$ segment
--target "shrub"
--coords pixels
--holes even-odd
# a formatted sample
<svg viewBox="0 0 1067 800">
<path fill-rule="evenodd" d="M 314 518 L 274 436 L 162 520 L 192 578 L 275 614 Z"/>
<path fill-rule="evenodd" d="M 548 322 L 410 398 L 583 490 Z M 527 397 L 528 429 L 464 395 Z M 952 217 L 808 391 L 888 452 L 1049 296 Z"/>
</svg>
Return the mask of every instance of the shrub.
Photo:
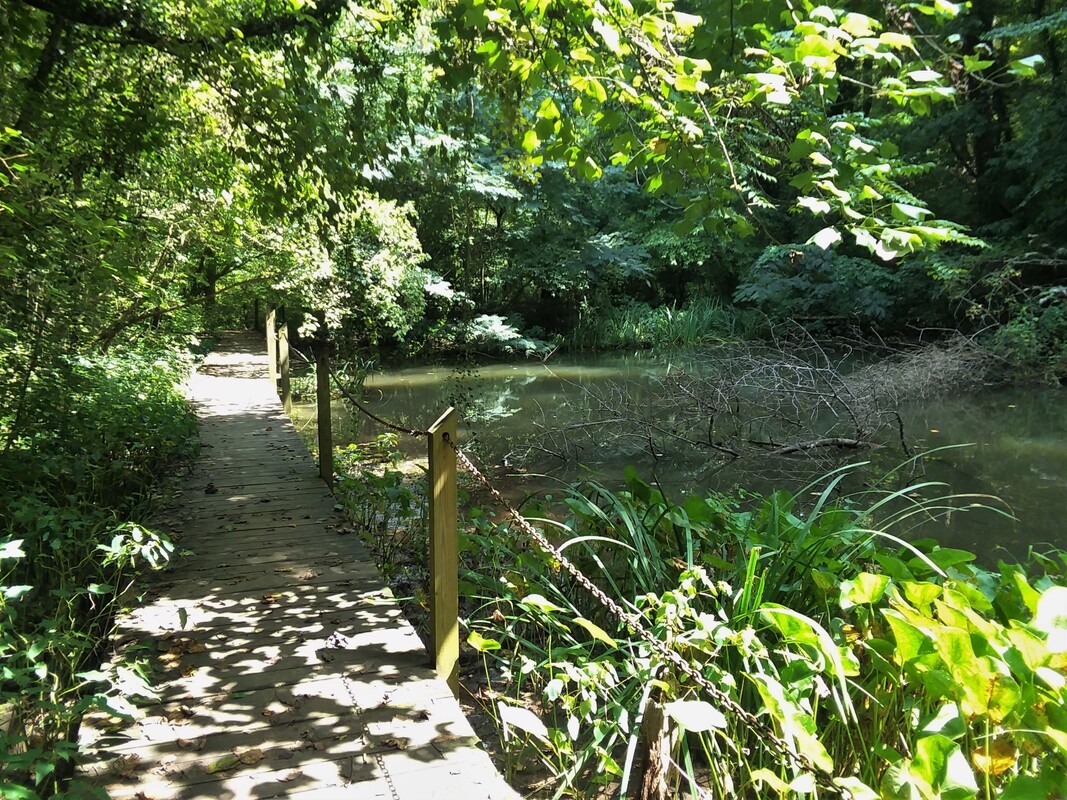
<svg viewBox="0 0 1067 800">
<path fill-rule="evenodd" d="M 0 747 L 6 755 L 0 767 L 0 794 L 21 797 L 50 796 L 65 785 L 77 754 L 76 735 L 81 714 L 93 707 L 121 716 L 129 709 L 105 675 L 96 670 L 102 641 L 106 638 L 122 596 L 139 568 L 164 564 L 173 548 L 169 541 L 138 523 L 148 511 L 160 478 L 195 451 L 195 421 L 176 387 L 191 363 L 181 353 L 132 350 L 103 356 L 70 358 L 62 384 L 43 380 L 29 387 L 37 394 L 26 406 L 38 410 L 0 455 L 0 503 L 6 510 L 0 530 L 0 661 L 4 665 L 0 692 Z"/>
</svg>

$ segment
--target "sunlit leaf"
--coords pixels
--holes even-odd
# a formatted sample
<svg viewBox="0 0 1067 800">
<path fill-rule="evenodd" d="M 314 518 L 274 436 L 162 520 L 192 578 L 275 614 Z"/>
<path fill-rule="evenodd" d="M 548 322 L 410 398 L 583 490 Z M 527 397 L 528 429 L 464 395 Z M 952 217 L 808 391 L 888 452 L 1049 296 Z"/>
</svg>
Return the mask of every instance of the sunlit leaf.
<svg viewBox="0 0 1067 800">
<path fill-rule="evenodd" d="M 717 709 L 708 702 L 699 700 L 678 700 L 669 702 L 664 705 L 664 713 L 688 731 L 697 733 L 715 729 L 724 729 L 729 726 L 726 717 Z"/>
<path fill-rule="evenodd" d="M 574 617 L 573 622 L 586 630 L 597 640 L 614 649 L 618 647 L 617 643 L 604 629 L 592 622 L 582 617 Z"/>
<path fill-rule="evenodd" d="M 545 741 L 550 741 L 548 729 L 544 724 L 533 712 L 528 709 L 507 704 L 501 701 L 498 705 L 498 712 L 504 731 L 505 739 L 509 734 L 509 728 L 514 728 L 537 737 Z"/>
</svg>

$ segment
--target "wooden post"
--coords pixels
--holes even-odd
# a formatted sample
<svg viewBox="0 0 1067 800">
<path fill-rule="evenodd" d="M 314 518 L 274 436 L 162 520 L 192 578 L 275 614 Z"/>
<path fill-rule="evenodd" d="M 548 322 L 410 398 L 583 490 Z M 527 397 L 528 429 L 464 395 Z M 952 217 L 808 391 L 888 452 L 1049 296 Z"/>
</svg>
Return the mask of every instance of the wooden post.
<svg viewBox="0 0 1067 800">
<path fill-rule="evenodd" d="M 450 406 L 430 428 L 428 434 L 430 494 L 430 578 L 431 582 L 430 609 L 435 665 L 438 676 L 446 680 L 454 693 L 458 692 L 459 625 L 458 620 L 458 572 L 456 454 L 444 437 L 446 433 L 451 442 L 456 442 L 458 413 Z"/>
<path fill-rule="evenodd" d="M 328 485 L 333 486 L 333 448 L 331 410 L 329 362 L 329 343 L 325 341 L 317 341 L 314 346 L 316 365 L 317 430 L 318 436 L 319 474 Z"/>
<path fill-rule="evenodd" d="M 266 343 L 268 362 L 268 374 L 273 386 L 277 389 L 277 343 L 276 320 L 276 309 L 272 306 L 268 311 L 266 317 Z"/>
<path fill-rule="evenodd" d="M 292 410 L 290 363 L 289 328 L 287 320 L 284 320 L 278 329 L 278 350 L 279 386 L 283 407 L 286 414 L 290 414 Z"/>
</svg>

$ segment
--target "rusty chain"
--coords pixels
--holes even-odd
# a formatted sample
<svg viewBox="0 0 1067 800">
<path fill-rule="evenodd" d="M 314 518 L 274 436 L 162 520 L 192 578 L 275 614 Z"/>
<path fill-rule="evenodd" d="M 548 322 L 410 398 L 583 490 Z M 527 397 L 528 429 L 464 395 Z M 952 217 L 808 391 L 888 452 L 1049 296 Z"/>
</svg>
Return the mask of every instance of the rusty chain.
<svg viewBox="0 0 1067 800">
<path fill-rule="evenodd" d="M 810 773 L 823 788 L 843 797 L 851 795 L 828 775 L 816 768 L 809 758 L 794 751 L 773 729 L 715 685 L 683 658 L 681 654 L 669 647 L 644 625 L 642 615 L 628 611 L 593 582 L 520 513 L 506 499 L 463 451 L 445 432 L 442 437 L 452 448 L 463 467 L 481 484 L 516 523 L 542 550 L 556 560 L 565 571 L 588 593 L 615 616 L 618 621 L 648 644 L 660 655 L 688 677 L 712 698 L 744 722 L 759 735 L 774 745 L 793 766 Z"/>
<path fill-rule="evenodd" d="M 430 435 L 429 431 L 405 428 L 382 418 L 373 412 L 350 393 L 340 381 L 332 365 L 328 367 L 331 378 L 343 398 L 357 408 L 361 413 L 382 426 L 393 431 L 414 437 L 425 437 Z"/>
<path fill-rule="evenodd" d="M 448 434 L 442 432 L 442 438 L 454 451 L 459 462 L 489 493 L 496 502 L 535 543 L 541 550 L 549 555 L 590 595 L 609 611 L 625 627 L 644 641 L 664 659 L 682 672 L 713 699 L 727 709 L 764 739 L 774 745 L 794 767 L 811 774 L 821 787 L 839 796 L 848 797 L 852 794 L 834 781 L 833 777 L 819 770 L 807 756 L 798 753 L 768 725 L 715 685 L 683 658 L 681 654 L 669 647 L 644 625 L 642 615 L 628 611 L 591 580 L 520 513 L 506 499 Z M 381 418 L 357 400 L 344 388 L 331 367 L 330 373 L 342 396 L 367 417 L 393 431 L 416 437 L 431 437 L 430 431 L 405 428 Z"/>
</svg>

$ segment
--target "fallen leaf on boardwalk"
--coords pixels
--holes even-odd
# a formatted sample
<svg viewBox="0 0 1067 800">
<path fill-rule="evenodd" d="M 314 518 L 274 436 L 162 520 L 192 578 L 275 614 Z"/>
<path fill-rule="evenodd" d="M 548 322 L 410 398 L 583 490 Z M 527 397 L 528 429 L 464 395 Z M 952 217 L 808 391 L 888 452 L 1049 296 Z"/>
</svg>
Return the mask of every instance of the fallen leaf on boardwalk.
<svg viewBox="0 0 1067 800">
<path fill-rule="evenodd" d="M 234 754 L 230 754 L 219 759 L 208 766 L 208 773 L 218 773 L 236 768 L 241 762 L 238 756 Z"/>
<path fill-rule="evenodd" d="M 266 594 L 262 596 L 262 602 L 270 604 L 275 603 L 283 596 L 278 593 L 273 593 L 271 594 Z"/>
<path fill-rule="evenodd" d="M 176 743 L 179 748 L 193 750 L 194 752 L 198 752 L 202 750 L 206 743 L 206 737 L 201 737 L 194 739 L 185 739 L 181 738 L 177 739 Z"/>
<path fill-rule="evenodd" d="M 282 688 L 276 692 L 275 696 L 278 701 L 291 708 L 294 708 L 298 706 L 301 698 L 299 698 L 291 692 Z"/>
<path fill-rule="evenodd" d="M 189 640 L 185 645 L 185 653 L 189 653 L 189 654 L 205 652 L 207 649 L 206 645 L 197 640 Z"/>
<path fill-rule="evenodd" d="M 394 747 L 400 750 L 405 750 L 410 743 L 410 739 L 403 737 L 390 737 L 383 740 L 384 745 Z"/>
<path fill-rule="evenodd" d="M 164 715 L 167 720 L 173 723 L 183 721 L 192 716 L 192 711 L 187 707 L 183 706 L 179 706 L 174 708 L 164 710 Z"/>
<path fill-rule="evenodd" d="M 280 567 L 274 568 L 274 571 L 278 573 L 286 573 L 292 571 L 292 567 Z"/>
<path fill-rule="evenodd" d="M 185 678 L 191 677 L 193 675 L 198 671 L 198 667 L 189 665 L 185 667 L 181 672 L 181 676 Z"/>
<path fill-rule="evenodd" d="M 477 747 L 481 740 L 476 735 L 463 736 L 465 735 L 446 734 L 433 738 L 430 743 L 442 752 L 454 751 L 458 748 Z"/>
<path fill-rule="evenodd" d="M 127 779 L 133 776 L 141 760 L 140 756 L 133 754 L 124 756 L 120 756 L 113 761 L 111 767 L 113 773 L 122 778 Z"/>
<path fill-rule="evenodd" d="M 291 770 L 278 777 L 278 781 L 283 783 L 290 782 L 302 776 L 302 772 L 298 770 Z"/>
<path fill-rule="evenodd" d="M 248 765 L 254 765 L 264 760 L 265 756 L 261 749 L 256 748 L 245 751 L 236 754 L 241 764 Z"/>
</svg>

